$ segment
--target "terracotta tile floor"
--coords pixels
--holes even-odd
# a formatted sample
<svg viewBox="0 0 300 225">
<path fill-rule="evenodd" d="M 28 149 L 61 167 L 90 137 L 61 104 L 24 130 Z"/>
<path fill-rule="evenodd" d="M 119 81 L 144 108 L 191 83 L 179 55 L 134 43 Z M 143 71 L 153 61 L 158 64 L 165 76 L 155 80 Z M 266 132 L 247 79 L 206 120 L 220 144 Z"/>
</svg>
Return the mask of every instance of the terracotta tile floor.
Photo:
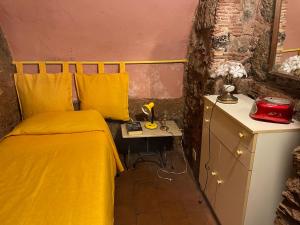
<svg viewBox="0 0 300 225">
<path fill-rule="evenodd" d="M 131 169 L 121 174 L 116 180 L 115 205 L 115 225 L 217 225 L 205 201 L 201 205 L 198 200 L 203 199 L 190 173 L 182 175 L 169 175 L 161 173 L 161 175 L 172 177 L 173 181 L 164 180 L 157 177 L 157 166 L 152 163 L 139 163 L 135 169 Z M 178 152 L 175 151 L 168 155 L 168 168 L 172 164 L 176 171 L 180 171 L 184 168 L 184 164 L 182 158 Z"/>
</svg>

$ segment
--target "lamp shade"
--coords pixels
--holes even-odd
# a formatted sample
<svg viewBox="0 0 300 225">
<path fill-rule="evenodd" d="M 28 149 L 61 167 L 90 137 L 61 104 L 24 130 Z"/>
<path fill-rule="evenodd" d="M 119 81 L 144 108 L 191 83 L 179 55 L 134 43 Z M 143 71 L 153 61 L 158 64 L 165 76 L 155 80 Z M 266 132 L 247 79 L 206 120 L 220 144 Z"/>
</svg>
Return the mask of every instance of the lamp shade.
<svg viewBox="0 0 300 225">
<path fill-rule="evenodd" d="M 142 110 L 146 115 L 150 115 L 151 114 L 151 110 L 154 106 L 154 102 L 149 102 L 151 103 L 145 104 L 142 106 Z"/>
</svg>

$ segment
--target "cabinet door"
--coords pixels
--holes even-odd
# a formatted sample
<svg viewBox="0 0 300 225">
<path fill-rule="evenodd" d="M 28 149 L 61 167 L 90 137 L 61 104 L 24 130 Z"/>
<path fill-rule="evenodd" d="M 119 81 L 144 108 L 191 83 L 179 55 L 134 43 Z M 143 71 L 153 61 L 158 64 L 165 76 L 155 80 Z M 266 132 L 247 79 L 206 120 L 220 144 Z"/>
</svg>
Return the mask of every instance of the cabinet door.
<svg viewBox="0 0 300 225">
<path fill-rule="evenodd" d="M 202 141 L 201 155 L 200 168 L 200 183 L 202 191 L 204 192 L 210 203 L 213 206 L 215 202 L 216 192 L 216 180 L 217 174 L 216 167 L 219 155 L 220 147 L 220 143 L 215 136 L 211 133 L 210 139 L 209 141 L 209 133 L 208 129 L 203 128 Z M 210 140 L 210 144 L 209 143 Z"/>
<path fill-rule="evenodd" d="M 244 220 L 244 216 L 248 193 L 248 184 L 251 174 L 229 150 L 222 144 L 221 147 L 217 169 L 219 172 L 217 180 L 217 186 L 215 207 L 214 207 L 216 214 L 220 221 L 222 225 L 242 225 Z"/>
</svg>

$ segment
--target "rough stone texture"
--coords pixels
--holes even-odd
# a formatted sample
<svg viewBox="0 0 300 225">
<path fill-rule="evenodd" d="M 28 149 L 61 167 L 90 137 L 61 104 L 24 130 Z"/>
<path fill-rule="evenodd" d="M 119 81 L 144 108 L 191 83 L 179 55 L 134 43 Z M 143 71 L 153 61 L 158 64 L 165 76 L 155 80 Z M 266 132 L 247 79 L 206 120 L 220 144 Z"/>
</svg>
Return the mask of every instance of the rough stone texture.
<svg viewBox="0 0 300 225">
<path fill-rule="evenodd" d="M 263 0 L 261 1 L 262 7 L 260 9 L 261 14 L 265 21 L 270 22 L 270 24 L 273 20 L 274 14 L 275 1 L 273 0 Z"/>
<path fill-rule="evenodd" d="M 258 38 L 253 40 L 254 41 L 253 48 L 253 54 L 249 61 L 250 61 L 251 65 L 251 74 L 254 81 L 251 91 L 255 91 L 259 95 L 270 95 L 287 98 L 293 100 L 295 103 L 295 118 L 299 120 L 300 118 L 300 81 L 292 79 L 287 78 L 279 77 L 269 74 L 268 69 L 269 58 L 271 46 L 271 32 L 273 24 L 275 0 L 262 0 L 261 8 L 260 12 L 264 20 L 259 20 L 264 29 L 259 32 Z M 286 14 L 286 0 L 283 0 L 281 20 L 280 26 L 279 28 L 280 32 L 284 32 L 286 24 L 285 18 Z M 245 89 L 244 92 L 248 93 L 250 89 Z M 282 48 L 282 42 L 277 45 Z M 280 60 L 280 55 L 278 55 L 276 60 Z"/>
<path fill-rule="evenodd" d="M 299 174 L 300 162 L 300 146 L 294 150 L 293 155 L 293 164 L 295 172 L 296 172 L 294 176 L 288 179 L 286 183 L 286 190 L 282 192 L 283 199 L 279 205 L 277 209 L 276 216 L 274 224 L 277 225 L 295 225 L 300 223 L 300 178 Z"/>
<path fill-rule="evenodd" d="M 207 0 L 205 1 L 200 1 L 197 9 L 194 23 L 190 37 L 190 40 L 188 52 L 188 58 L 189 62 L 186 67 L 186 75 L 184 81 L 184 95 L 185 99 L 184 116 L 184 147 L 189 162 L 195 177 L 198 177 L 200 156 L 202 128 L 202 124 L 203 104 L 202 97 L 206 92 L 206 85 L 209 75 L 209 69 L 212 62 L 213 54 L 211 50 L 213 46 L 213 29 L 215 24 L 215 20 L 217 1 L 211 0 Z M 192 154 L 194 148 L 197 154 L 196 160 L 193 159 Z"/>
<path fill-rule="evenodd" d="M 10 131 L 11 131 L 14 126 L 20 121 L 20 116 L 17 97 L 15 90 L 13 79 L 13 68 L 11 64 L 12 60 L 7 43 L 1 29 L 0 30 L 0 138 L 2 137 Z"/>
<path fill-rule="evenodd" d="M 261 34 L 257 41 L 256 47 L 251 59 L 250 58 L 252 76 L 253 74 L 256 78 L 256 80 L 260 80 L 261 81 L 266 80 L 268 71 L 268 65 L 269 53 L 271 38 L 271 34 L 270 32 L 266 32 Z"/>
<path fill-rule="evenodd" d="M 213 63 L 211 69 L 214 70 L 221 64 L 229 60 L 234 60 L 241 61 L 244 63 L 250 59 L 253 56 L 262 34 L 270 33 L 270 25 L 273 18 L 273 7 L 274 5 L 272 1 L 262 0 L 219 0 L 216 15 L 216 25 L 214 29 L 214 38 L 228 35 L 229 40 L 223 43 L 223 48 L 216 48 L 216 44 L 214 47 L 214 54 Z"/>
<path fill-rule="evenodd" d="M 299 146 L 294 150 L 293 157 L 293 168 L 294 168 L 297 175 L 300 176 L 300 146 Z M 299 190 L 300 192 L 300 189 Z"/>
<path fill-rule="evenodd" d="M 188 55 L 189 62 L 186 68 L 186 74 L 184 84 L 184 95 L 185 99 L 184 114 L 184 142 L 187 155 L 192 169 L 197 179 L 199 168 L 199 159 L 201 148 L 201 137 L 203 106 L 202 98 L 204 94 L 217 94 L 221 92 L 223 81 L 220 79 L 213 79 L 209 78 L 210 72 L 215 69 L 221 64 L 229 60 L 241 61 L 245 66 L 249 76 L 248 79 L 240 80 L 236 82 L 237 92 L 255 96 L 268 95 L 288 98 L 294 100 L 296 104 L 296 118 L 300 118 L 300 82 L 288 79 L 271 76 L 268 72 L 268 63 L 270 52 L 270 47 L 274 13 L 275 0 L 201 0 L 199 4 L 191 34 Z M 198 153 L 196 162 L 192 158 L 192 148 Z M 284 22 L 280 27 L 284 30 Z"/>
<path fill-rule="evenodd" d="M 131 118 L 141 120 L 146 119 L 141 109 L 142 105 L 151 101 L 155 102 L 155 114 L 156 120 L 162 120 L 165 112 L 167 116 L 167 120 L 175 120 L 179 127 L 183 126 L 182 122 L 183 120 L 183 108 L 184 102 L 183 98 L 176 98 L 174 99 L 129 99 L 129 110 L 130 116 Z"/>
</svg>

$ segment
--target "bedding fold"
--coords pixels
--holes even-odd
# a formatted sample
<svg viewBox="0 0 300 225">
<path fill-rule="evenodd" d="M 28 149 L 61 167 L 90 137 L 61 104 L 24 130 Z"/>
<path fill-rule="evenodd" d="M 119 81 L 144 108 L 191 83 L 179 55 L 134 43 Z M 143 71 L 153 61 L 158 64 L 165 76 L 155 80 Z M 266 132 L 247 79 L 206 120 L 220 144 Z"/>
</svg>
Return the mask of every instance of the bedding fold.
<svg viewBox="0 0 300 225">
<path fill-rule="evenodd" d="M 121 173 L 124 169 L 118 155 L 118 153 L 111 134 L 108 126 L 104 119 L 98 111 L 92 110 L 87 110 L 85 111 L 54 112 L 42 113 L 34 116 L 23 121 L 11 132 L 5 138 L 12 136 L 29 135 L 39 135 L 62 134 L 82 133 L 85 132 L 100 131 L 104 132 L 109 140 L 116 162 L 117 168 Z"/>
</svg>

